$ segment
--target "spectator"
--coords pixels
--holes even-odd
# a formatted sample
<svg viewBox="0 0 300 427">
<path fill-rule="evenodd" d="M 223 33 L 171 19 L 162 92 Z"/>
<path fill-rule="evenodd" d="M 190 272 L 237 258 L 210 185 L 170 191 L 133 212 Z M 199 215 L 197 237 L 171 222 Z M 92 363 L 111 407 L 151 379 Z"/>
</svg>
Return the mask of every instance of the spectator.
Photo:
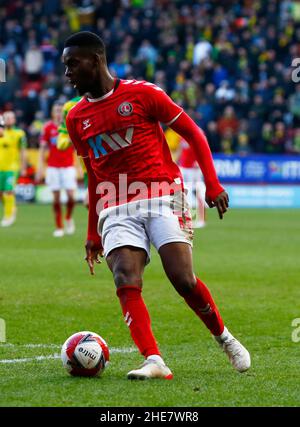
<svg viewBox="0 0 300 427">
<path fill-rule="evenodd" d="M 288 154 L 300 154 L 300 128 L 297 128 L 293 130 L 290 130 L 289 135 L 289 137 L 287 138 L 285 150 Z"/>
<path fill-rule="evenodd" d="M 245 156 L 251 154 L 252 151 L 249 142 L 249 138 L 246 132 L 239 132 L 237 136 L 237 145 L 235 149 L 235 152 L 239 155 Z"/>
<path fill-rule="evenodd" d="M 232 130 L 233 129 L 227 128 L 224 132 L 221 138 L 220 147 L 221 145 L 221 152 L 224 154 L 233 154 L 234 150 L 234 136 Z"/>
<path fill-rule="evenodd" d="M 268 142 L 266 146 L 266 152 L 269 153 L 276 154 L 280 154 L 284 152 L 286 137 L 286 131 L 285 124 L 282 122 L 277 122 L 275 125 L 273 136 Z"/>
<path fill-rule="evenodd" d="M 26 73 L 31 81 L 39 79 L 42 69 L 44 61 L 43 60 L 43 56 L 41 50 L 37 45 L 35 42 L 31 42 L 26 52 L 25 51 L 24 69 Z"/>
<path fill-rule="evenodd" d="M 212 45 L 206 40 L 201 40 L 195 45 L 194 49 L 193 58 L 193 64 L 197 66 L 205 59 L 209 57 L 211 53 L 212 49 Z"/>
<path fill-rule="evenodd" d="M 184 108 L 193 110 L 194 118 L 207 132 L 211 132 L 214 150 L 221 151 L 220 142 L 228 128 L 233 134 L 234 143 L 228 144 L 228 134 L 225 140 L 225 151 L 239 149 L 240 122 L 247 120 L 248 145 L 251 152 L 298 152 L 293 128 L 300 128 L 300 84 L 293 81 L 291 64 L 294 58 L 300 57 L 300 26 L 298 2 L 288 0 L 257 2 L 244 1 L 223 3 L 204 0 L 175 1 L 169 0 L 70 0 L 43 2 L 37 0 L 4 2 L 0 10 L 0 57 L 6 61 L 6 84 L 0 86 L 0 109 L 16 109 L 19 121 L 28 127 L 35 116 L 34 108 L 42 110 L 47 119 L 54 99 L 63 96 L 68 98 L 74 96 L 74 89 L 66 84 L 60 59 L 63 41 L 73 32 L 86 29 L 100 33 L 106 44 L 108 60 L 112 72 L 122 78 L 147 79 L 162 87 Z M 227 106 L 234 110 L 233 125 L 224 125 L 229 117 L 224 117 Z M 282 126 L 277 123 L 283 123 L 285 140 L 281 141 Z M 272 143 L 269 139 L 270 135 L 276 139 Z"/>
<path fill-rule="evenodd" d="M 210 121 L 207 126 L 206 131 L 207 138 L 212 152 L 214 153 L 218 153 L 220 150 L 220 139 L 217 128 L 217 123 L 214 121 Z"/>
<path fill-rule="evenodd" d="M 224 111 L 224 114 L 223 114 L 218 121 L 218 131 L 223 138 L 227 132 L 227 135 L 229 130 L 233 136 L 236 134 L 239 126 L 239 122 L 235 114 L 234 110 L 232 106 L 227 106 Z"/>
</svg>

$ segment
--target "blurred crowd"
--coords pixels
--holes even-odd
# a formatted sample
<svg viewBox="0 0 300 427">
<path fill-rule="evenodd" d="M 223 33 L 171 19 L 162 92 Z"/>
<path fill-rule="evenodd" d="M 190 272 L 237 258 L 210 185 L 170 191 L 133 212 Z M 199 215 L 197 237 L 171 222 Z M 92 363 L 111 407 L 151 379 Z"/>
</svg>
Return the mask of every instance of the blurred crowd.
<svg viewBox="0 0 300 427">
<path fill-rule="evenodd" d="M 6 83 L 0 83 L 0 111 L 13 109 L 17 113 L 18 125 L 26 130 L 30 147 L 35 147 L 44 121 L 48 119 L 53 102 L 59 100 L 63 102 L 76 94 L 65 79 L 61 58 L 64 41 L 71 33 L 81 30 L 96 31 L 106 43 L 109 67 L 112 73 L 121 78 L 146 79 L 163 88 L 178 104 L 182 105 L 206 133 L 213 152 L 246 154 L 255 153 L 300 153 L 300 83 L 293 82 L 291 65 L 294 58 L 300 57 L 300 2 L 289 0 L 244 0 L 234 1 L 208 0 L 54 0 L 48 1 L 32 0 L 17 0 L 0 5 L 0 57 L 6 61 Z"/>
</svg>

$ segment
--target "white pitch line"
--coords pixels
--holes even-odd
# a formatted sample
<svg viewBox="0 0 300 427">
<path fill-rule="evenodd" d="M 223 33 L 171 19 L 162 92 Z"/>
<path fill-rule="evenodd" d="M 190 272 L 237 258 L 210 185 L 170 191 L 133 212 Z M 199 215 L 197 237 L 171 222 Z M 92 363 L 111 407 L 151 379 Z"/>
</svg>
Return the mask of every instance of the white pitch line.
<svg viewBox="0 0 300 427">
<path fill-rule="evenodd" d="M 52 359 L 59 359 L 60 357 L 60 355 L 56 353 L 57 354 L 45 356 L 38 356 L 30 358 L 26 358 L 10 359 L 0 359 L 0 363 L 6 364 L 15 363 L 21 363 L 34 361 L 38 361 Z"/>
<path fill-rule="evenodd" d="M 13 347 L 32 348 L 61 348 L 61 345 L 53 344 L 30 344 L 32 343 L 26 344 L 21 344 L 3 343 L 5 344 L 0 344 L 0 348 L 7 347 Z"/>
<path fill-rule="evenodd" d="M 36 361 L 40 361 L 52 359 L 60 359 L 61 355 L 57 353 L 54 354 L 45 356 L 44 355 L 26 358 L 8 359 L 0 359 L 0 363 L 4 364 L 23 363 Z M 130 353 L 138 351 L 134 348 L 111 348 L 109 353 Z M 61 346 L 56 346 L 59 347 Z"/>
</svg>

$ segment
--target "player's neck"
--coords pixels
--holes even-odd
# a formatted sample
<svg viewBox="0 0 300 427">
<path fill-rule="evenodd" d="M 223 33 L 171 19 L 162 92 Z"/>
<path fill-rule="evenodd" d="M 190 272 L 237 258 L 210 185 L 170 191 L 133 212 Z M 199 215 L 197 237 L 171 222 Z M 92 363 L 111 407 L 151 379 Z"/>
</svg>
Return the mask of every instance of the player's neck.
<svg viewBox="0 0 300 427">
<path fill-rule="evenodd" d="M 97 83 L 90 92 L 87 93 L 87 97 L 93 99 L 102 97 L 112 90 L 115 84 L 115 78 L 111 76 L 111 75 L 107 69 L 106 72 L 102 74 L 99 76 L 99 80 Z"/>
</svg>

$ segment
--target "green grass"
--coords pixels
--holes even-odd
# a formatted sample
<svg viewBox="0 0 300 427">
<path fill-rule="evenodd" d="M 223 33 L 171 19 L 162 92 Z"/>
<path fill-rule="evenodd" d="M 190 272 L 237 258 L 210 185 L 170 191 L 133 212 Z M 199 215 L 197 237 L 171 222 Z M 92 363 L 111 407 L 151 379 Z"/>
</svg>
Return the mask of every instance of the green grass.
<svg viewBox="0 0 300 427">
<path fill-rule="evenodd" d="M 300 401 L 298 380 L 300 343 L 291 342 L 292 320 L 300 316 L 299 256 L 300 232 L 300 212 L 296 210 L 242 210 L 232 209 L 223 221 L 218 220 L 216 212 L 209 210 L 207 228 L 195 232 L 194 257 L 195 271 L 210 287 L 227 325 L 249 350 L 252 356 L 252 368 L 248 373 L 240 374 L 234 371 L 205 328 L 177 295 L 165 277 L 157 255 L 153 249 L 151 264 L 146 268 L 143 294 L 152 317 L 152 325 L 164 357 L 174 374 L 173 381 L 130 382 L 126 378 L 126 372 L 141 363 L 139 352 L 111 354 L 111 364 L 99 379 L 74 378 L 68 375 L 58 359 L 36 360 L 19 363 L 0 363 L 0 406 L 299 406 Z M 8 344 L 0 345 L 0 360 L 52 355 L 60 351 L 59 347 L 70 334 L 82 330 L 92 330 L 103 336 L 111 348 L 133 348 L 127 327 L 123 320 L 110 273 L 105 263 L 97 267 L 96 276 L 90 276 L 84 261 L 83 243 L 86 225 L 86 210 L 78 205 L 75 215 L 77 227 L 76 235 L 57 239 L 52 238 L 52 215 L 50 206 L 23 205 L 19 207 L 17 223 L 9 229 L 0 229 L 0 317 L 6 320 Z M 25 347 L 29 344 L 53 344 L 57 347 Z"/>
</svg>

